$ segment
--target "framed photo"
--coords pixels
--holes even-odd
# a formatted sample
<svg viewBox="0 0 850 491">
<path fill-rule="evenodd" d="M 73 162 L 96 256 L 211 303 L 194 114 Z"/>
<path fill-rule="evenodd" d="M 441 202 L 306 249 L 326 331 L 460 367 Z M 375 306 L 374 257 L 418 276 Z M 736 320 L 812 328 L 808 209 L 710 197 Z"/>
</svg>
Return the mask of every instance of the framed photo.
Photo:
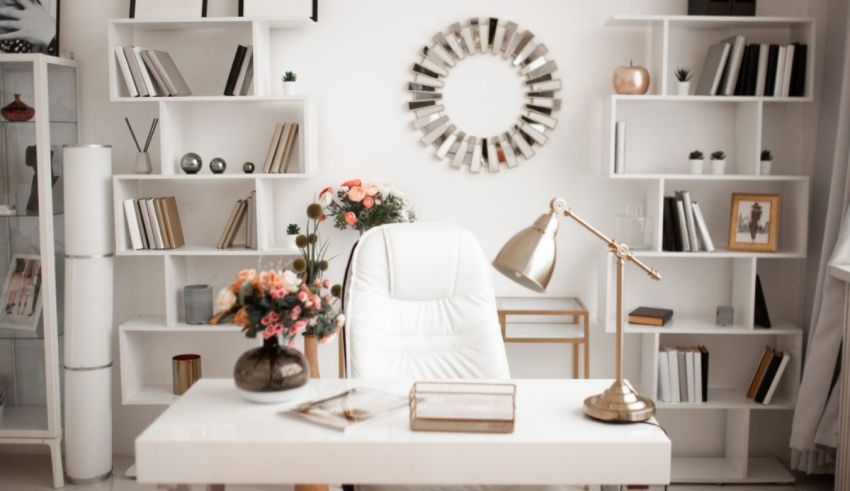
<svg viewBox="0 0 850 491">
<path fill-rule="evenodd" d="M 2 11 L 0 18 L 6 27 L 0 28 L 0 52 L 7 53 L 38 53 L 59 56 L 59 28 L 60 0 L 0 0 L 0 7 Z"/>
<path fill-rule="evenodd" d="M 729 250 L 761 252 L 775 252 L 777 248 L 779 225 L 780 195 L 746 194 L 734 193 L 732 197 L 729 242 Z"/>
<path fill-rule="evenodd" d="M 309 18 L 314 21 L 318 21 L 318 0 L 239 0 L 239 17 L 246 17 L 266 18 L 271 17 L 296 17 Z"/>
<path fill-rule="evenodd" d="M 155 18 L 193 18 L 206 17 L 207 9 L 207 0 L 130 0 L 130 18 L 146 19 Z"/>
<path fill-rule="evenodd" d="M 42 304 L 41 290 L 42 280 L 40 259 L 38 255 L 15 254 L 12 259 L 6 279 L 3 291 L 2 304 L 0 304 L 0 327 L 10 329 L 26 331 L 36 331 L 40 320 Z"/>
</svg>

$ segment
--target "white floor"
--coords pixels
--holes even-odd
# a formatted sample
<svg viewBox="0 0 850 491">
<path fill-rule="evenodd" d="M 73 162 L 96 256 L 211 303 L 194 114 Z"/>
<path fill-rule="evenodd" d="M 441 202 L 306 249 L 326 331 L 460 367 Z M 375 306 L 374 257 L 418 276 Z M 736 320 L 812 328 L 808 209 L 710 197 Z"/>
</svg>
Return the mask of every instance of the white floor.
<svg viewBox="0 0 850 491">
<path fill-rule="evenodd" d="M 0 455 L 0 491 L 43 491 L 53 489 L 49 460 L 46 456 L 34 455 Z M 831 491 L 833 488 L 831 478 L 801 478 L 801 482 L 794 486 L 670 486 L 668 491 Z M 125 471 L 130 465 L 130 459 L 117 457 L 114 463 L 115 478 L 98 484 L 82 486 L 67 485 L 66 489 L 77 491 L 158 491 L 156 486 L 139 484 L 134 481 L 123 477 Z M 269 487 L 245 486 L 228 486 L 227 491 L 252 491 L 291 490 L 291 486 Z M 204 489 L 196 486 L 193 491 Z"/>
</svg>

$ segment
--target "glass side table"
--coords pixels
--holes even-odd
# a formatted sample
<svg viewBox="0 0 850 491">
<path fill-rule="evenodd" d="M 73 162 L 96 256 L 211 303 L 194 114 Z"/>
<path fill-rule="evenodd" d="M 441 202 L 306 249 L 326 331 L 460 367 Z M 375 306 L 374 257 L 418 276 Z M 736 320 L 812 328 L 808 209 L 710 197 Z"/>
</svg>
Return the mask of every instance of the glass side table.
<svg viewBox="0 0 850 491">
<path fill-rule="evenodd" d="M 573 378 L 579 378 L 580 358 L 583 358 L 582 378 L 589 378 L 590 349 L 589 344 L 589 314 L 582 301 L 575 297 L 497 297 L 498 316 L 504 343 L 537 343 L 572 344 L 573 360 L 572 366 Z M 579 355 L 583 350 L 583 356 Z"/>
</svg>

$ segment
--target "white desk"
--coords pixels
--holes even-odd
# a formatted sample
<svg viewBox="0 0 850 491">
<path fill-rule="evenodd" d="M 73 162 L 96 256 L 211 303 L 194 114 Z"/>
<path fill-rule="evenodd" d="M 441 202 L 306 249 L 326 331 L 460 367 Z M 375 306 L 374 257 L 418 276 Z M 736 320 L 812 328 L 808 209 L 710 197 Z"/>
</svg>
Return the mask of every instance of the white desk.
<svg viewBox="0 0 850 491">
<path fill-rule="evenodd" d="M 385 417 L 353 426 L 346 432 L 339 432 L 278 414 L 295 404 L 259 405 L 243 401 L 230 379 L 204 379 L 198 382 L 136 439 L 136 461 L 139 482 L 150 483 L 218 483 L 269 484 L 296 483 L 431 484 L 667 484 L 671 476 L 671 442 L 659 428 L 648 424 L 621 425 L 600 423 L 583 416 L 582 399 L 608 387 L 610 380 L 517 380 L 517 417 L 513 434 L 427 433 L 410 431 L 406 407 Z M 376 387 L 406 395 L 412 383 L 325 379 L 309 381 L 303 401 L 324 397 L 354 386 Z"/>
</svg>

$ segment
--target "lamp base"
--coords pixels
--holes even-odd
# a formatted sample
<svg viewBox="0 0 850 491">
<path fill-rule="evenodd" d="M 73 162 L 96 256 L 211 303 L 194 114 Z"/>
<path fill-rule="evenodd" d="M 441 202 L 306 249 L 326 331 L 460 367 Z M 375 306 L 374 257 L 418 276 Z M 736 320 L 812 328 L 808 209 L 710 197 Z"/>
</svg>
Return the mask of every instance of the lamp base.
<svg viewBox="0 0 850 491">
<path fill-rule="evenodd" d="M 589 397 L 584 401 L 585 413 L 592 418 L 608 422 L 642 422 L 651 418 L 655 413 L 655 405 L 651 400 L 639 395 L 627 382 L 615 382 L 601 394 Z"/>
</svg>

